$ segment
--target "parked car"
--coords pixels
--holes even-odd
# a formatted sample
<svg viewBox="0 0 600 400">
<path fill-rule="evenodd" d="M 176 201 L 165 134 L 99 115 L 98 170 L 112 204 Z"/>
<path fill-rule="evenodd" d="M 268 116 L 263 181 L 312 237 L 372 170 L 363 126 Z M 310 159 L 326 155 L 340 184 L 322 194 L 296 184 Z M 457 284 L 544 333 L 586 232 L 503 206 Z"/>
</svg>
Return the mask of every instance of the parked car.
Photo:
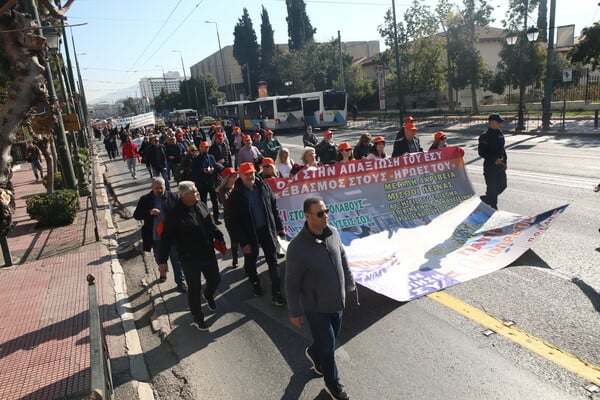
<svg viewBox="0 0 600 400">
<path fill-rule="evenodd" d="M 208 116 L 204 116 L 200 121 L 200 125 L 205 126 L 215 124 L 217 123 L 217 121 L 214 117 Z"/>
</svg>

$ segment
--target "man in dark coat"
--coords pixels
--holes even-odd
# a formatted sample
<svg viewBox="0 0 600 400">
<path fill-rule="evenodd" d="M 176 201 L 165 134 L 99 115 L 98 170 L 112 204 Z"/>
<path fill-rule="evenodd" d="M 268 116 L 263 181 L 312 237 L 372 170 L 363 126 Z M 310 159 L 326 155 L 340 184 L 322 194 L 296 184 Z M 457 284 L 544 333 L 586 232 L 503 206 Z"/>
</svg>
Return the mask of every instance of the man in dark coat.
<svg viewBox="0 0 600 400">
<path fill-rule="evenodd" d="M 398 143 L 405 135 L 405 126 L 410 123 L 413 124 L 417 121 L 416 120 L 415 118 L 411 116 L 406 116 L 403 121 L 403 125 L 397 133 L 394 142 L 394 147 L 392 153 L 393 158 L 395 155 L 393 154 L 398 154 L 398 150 L 397 149 Z"/>
<path fill-rule="evenodd" d="M 189 181 L 181 181 L 179 185 L 180 199 L 174 207 L 167 209 L 159 254 L 159 268 L 164 272 L 168 271 L 167 260 L 172 245 L 176 247 L 188 284 L 188 302 L 193 318 L 192 326 L 203 331 L 208 330 L 201 307 L 202 297 L 206 300 L 208 308 L 215 311 L 216 305 L 214 297 L 217 288 L 221 280 L 214 248 L 214 240 L 224 246 L 224 240 L 223 235 L 213 223 L 208 209 L 205 204 L 199 201 L 199 194 L 193 182 Z M 206 285 L 204 291 L 201 290 L 201 275 L 205 277 Z"/>
<path fill-rule="evenodd" d="M 236 182 L 229 198 L 229 206 L 231 213 L 231 219 L 235 222 L 233 235 L 238 241 L 244 254 L 244 268 L 253 287 L 254 296 L 261 296 L 263 292 L 257 272 L 257 258 L 261 246 L 267 262 L 271 284 L 272 304 L 279 306 L 286 305 L 281 292 L 281 286 L 277 258 L 277 235 L 284 235 L 283 225 L 277 207 L 275 198 L 268 184 L 254 175 L 256 171 L 253 163 L 247 162 L 240 165 L 239 171 L 240 177 Z"/>
<path fill-rule="evenodd" d="M 209 145 L 207 142 L 201 142 L 198 156 L 192 159 L 191 169 L 191 173 L 194 178 L 194 181 L 199 192 L 201 201 L 207 205 L 208 195 L 210 196 L 215 224 L 222 224 L 219 220 L 219 206 L 215 188 L 215 174 L 219 172 L 217 164 L 215 159 L 212 155 L 208 153 Z"/>
<path fill-rule="evenodd" d="M 332 164 L 337 161 L 337 147 L 334 142 L 332 137 L 333 133 L 329 130 L 323 131 L 323 137 L 322 141 L 317 144 L 315 148 L 316 154 L 319 160 L 323 165 Z"/>
<path fill-rule="evenodd" d="M 486 132 L 479 137 L 478 149 L 478 153 L 484 160 L 483 168 L 486 185 L 486 194 L 480 199 L 492 208 L 497 209 L 497 204 L 498 196 L 507 188 L 507 179 L 506 175 L 507 161 L 506 151 L 504 147 L 505 143 L 504 137 L 500 129 L 501 125 L 504 120 L 499 114 L 493 113 L 488 117 L 489 126 Z"/>
<path fill-rule="evenodd" d="M 151 139 L 151 145 L 145 151 L 144 156 L 146 160 L 151 167 L 152 171 L 152 176 L 162 176 L 165 181 L 166 190 L 170 190 L 170 186 L 168 173 L 167 168 L 167 157 L 165 148 L 161 143 L 160 145 L 159 137 L 153 136 Z"/>
<path fill-rule="evenodd" d="M 392 155 L 392 157 L 401 156 L 408 153 L 424 152 L 420 144 L 419 140 L 416 136 L 417 129 L 415 125 L 411 123 L 409 123 L 404 126 L 404 137 L 395 143 Z"/>
<path fill-rule="evenodd" d="M 144 251 L 149 251 L 152 249 L 157 264 L 159 264 L 159 251 L 161 238 L 160 227 L 164 218 L 167 209 L 177 204 L 178 198 L 177 194 L 165 190 L 165 180 L 161 177 L 154 177 L 152 180 L 151 191 L 143 196 L 139 199 L 133 215 L 136 220 L 143 221 L 143 225 L 141 230 L 143 247 Z M 175 281 L 177 285 L 177 290 L 181 292 L 186 292 L 185 276 L 181 267 L 176 248 L 174 246 L 169 253 L 169 258 L 173 268 Z M 159 278 L 161 283 L 166 281 L 166 273 L 161 273 Z"/>
</svg>

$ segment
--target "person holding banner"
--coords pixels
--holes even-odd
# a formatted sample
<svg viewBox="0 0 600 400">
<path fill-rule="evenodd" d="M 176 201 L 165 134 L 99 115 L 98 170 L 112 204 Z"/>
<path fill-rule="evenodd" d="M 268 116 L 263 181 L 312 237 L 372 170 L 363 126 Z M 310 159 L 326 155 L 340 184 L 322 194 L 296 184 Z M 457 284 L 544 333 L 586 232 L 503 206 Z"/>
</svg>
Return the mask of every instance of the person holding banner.
<svg viewBox="0 0 600 400">
<path fill-rule="evenodd" d="M 409 123 L 404 126 L 404 137 L 395 143 L 394 149 L 391 157 L 401 156 L 410 153 L 424 152 L 421 146 L 418 138 L 416 138 L 417 128 L 413 123 Z"/>
<path fill-rule="evenodd" d="M 439 131 L 434 134 L 434 140 L 430 147 L 428 151 L 430 151 L 434 150 L 448 147 L 447 144 L 447 138 L 446 134 L 442 131 Z"/>
<path fill-rule="evenodd" d="M 486 185 L 486 194 L 479 198 L 491 207 L 497 209 L 498 196 L 506 189 L 507 185 L 506 169 L 507 167 L 507 158 L 505 148 L 505 140 L 500 128 L 504 120 L 499 114 L 493 113 L 488 117 L 489 125 L 487 131 L 479 137 L 478 149 L 478 153 L 484 160 L 483 168 Z"/>
<path fill-rule="evenodd" d="M 328 210 L 320 197 L 306 198 L 303 204 L 303 209 L 306 221 L 302 229 L 290 242 L 287 252 L 285 283 L 285 290 L 288 301 L 288 311 L 291 323 L 300 329 L 306 319 L 314 342 L 305 349 L 305 354 L 317 374 L 323 375 L 327 391 L 336 399 L 348 399 L 349 397 L 340 381 L 335 360 L 335 342 L 340 331 L 346 294 L 356 290 L 355 282 L 349 268 L 344 248 L 337 230 L 328 224 Z"/>
<path fill-rule="evenodd" d="M 392 155 L 392 157 L 395 157 L 401 154 L 397 148 L 399 146 L 401 139 L 405 137 L 405 133 L 406 125 L 409 124 L 413 124 L 417 121 L 414 117 L 410 116 L 406 116 L 403 121 L 403 125 L 397 133 L 394 141 L 394 145 Z"/>
<path fill-rule="evenodd" d="M 372 146 L 371 141 L 371 135 L 368 133 L 363 133 L 360 137 L 357 144 L 354 148 L 353 153 L 354 159 L 360 160 L 362 159 L 366 159 L 369 154 L 370 154 Z"/>
<path fill-rule="evenodd" d="M 240 177 L 236 182 L 229 198 L 229 207 L 231 211 L 231 218 L 235 223 L 232 233 L 240 245 L 244 254 L 244 267 L 255 296 L 262 296 L 263 292 L 257 271 L 257 259 L 259 252 L 259 245 L 262 249 L 268 266 L 271 285 L 272 304 L 283 307 L 286 303 L 281 293 L 281 285 L 278 267 L 276 246 L 278 242 L 276 236 L 285 234 L 275 197 L 268 184 L 261 179 L 255 176 L 255 167 L 253 162 L 247 162 L 240 165 L 239 170 Z"/>
<path fill-rule="evenodd" d="M 350 161 L 354 159 L 351 145 L 347 142 L 344 142 L 339 145 L 338 146 L 338 151 L 336 159 L 339 162 L 345 162 Z"/>
<path fill-rule="evenodd" d="M 382 136 L 378 136 L 372 140 L 374 144 L 369 155 L 368 154 L 367 159 L 372 160 L 379 159 L 383 159 L 387 158 L 387 156 L 385 152 L 385 138 Z"/>
</svg>

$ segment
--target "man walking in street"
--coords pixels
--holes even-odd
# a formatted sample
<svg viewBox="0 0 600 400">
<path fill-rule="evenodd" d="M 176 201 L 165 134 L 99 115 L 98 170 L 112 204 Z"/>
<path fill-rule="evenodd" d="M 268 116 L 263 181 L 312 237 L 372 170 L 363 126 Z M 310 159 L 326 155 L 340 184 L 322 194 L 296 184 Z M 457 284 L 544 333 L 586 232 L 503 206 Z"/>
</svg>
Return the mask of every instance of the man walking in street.
<svg viewBox="0 0 600 400">
<path fill-rule="evenodd" d="M 293 325 L 300 328 L 306 318 L 313 338 L 313 343 L 304 351 L 316 374 L 323 375 L 327 391 L 336 399 L 349 399 L 340 381 L 335 360 L 335 342 L 341 328 L 343 310 L 345 305 L 345 297 L 347 292 L 356 290 L 339 234 L 336 229 L 328 224 L 328 210 L 321 198 L 311 197 L 304 200 L 303 209 L 306 220 L 303 228 L 290 242 L 287 253 L 285 284 L 290 320 Z"/>
<path fill-rule="evenodd" d="M 135 219 L 144 222 L 141 232 L 142 236 L 143 251 L 149 251 L 152 249 L 157 264 L 159 264 L 159 256 L 161 236 L 160 227 L 162 226 L 165 215 L 166 209 L 174 206 L 178 203 L 178 198 L 177 194 L 165 190 L 165 181 L 161 176 L 152 178 L 151 191 L 140 198 L 133 215 Z M 176 248 L 172 247 L 169 253 L 169 257 L 174 273 L 174 278 L 179 292 L 185 293 L 187 289 L 185 282 L 185 277 L 179 259 Z M 166 272 L 160 274 L 160 283 L 165 282 L 167 278 Z"/>
<path fill-rule="evenodd" d="M 180 199 L 174 207 L 167 209 L 159 254 L 159 267 L 162 272 L 168 271 L 167 261 L 171 246 L 175 245 L 188 283 L 188 302 L 193 318 L 192 326 L 202 331 L 208 330 L 201 307 L 202 296 L 206 300 L 208 308 L 215 311 L 216 307 L 214 295 L 221 280 L 214 248 L 214 241 L 216 240 L 224 245 L 223 235 L 214 224 L 209 211 L 205 204 L 199 200 L 199 194 L 193 181 L 180 181 L 179 186 Z M 205 276 L 206 288 L 201 292 L 201 274 Z"/>
<path fill-rule="evenodd" d="M 39 148 L 33 143 L 30 139 L 27 143 L 26 156 L 26 160 L 31 163 L 32 168 L 36 181 L 37 182 L 43 178 L 43 168 L 41 162 L 41 152 Z"/>
<path fill-rule="evenodd" d="M 194 181 L 199 192 L 201 201 L 208 206 L 208 196 L 210 196 L 214 220 L 215 224 L 220 225 L 219 216 L 219 204 L 215 189 L 215 174 L 220 173 L 220 170 L 216 170 L 217 165 L 214 156 L 208 153 L 210 145 L 206 142 L 201 142 L 199 150 L 200 150 L 199 156 L 192 158 L 191 171 Z"/>
<path fill-rule="evenodd" d="M 255 168 L 253 162 L 247 162 L 240 165 L 239 172 L 240 177 L 236 182 L 229 198 L 229 207 L 231 211 L 231 218 L 235 223 L 232 233 L 240 245 L 244 254 L 244 268 L 252 285 L 254 296 L 261 296 L 263 292 L 257 272 L 257 259 L 260 245 L 262 248 L 268 267 L 271 284 L 272 303 L 277 306 L 286 305 L 281 292 L 281 285 L 278 267 L 276 245 L 277 247 L 277 235 L 284 235 L 283 225 L 276 204 L 275 198 L 269 186 L 261 179 L 255 176 Z"/>
<path fill-rule="evenodd" d="M 151 140 L 151 144 L 145 152 L 145 158 L 151 167 L 152 171 L 152 176 L 162 176 L 165 181 L 166 190 L 170 190 L 169 175 L 167 168 L 167 157 L 165 148 L 160 142 L 159 137 L 153 136 Z"/>
<path fill-rule="evenodd" d="M 507 158 L 505 148 L 505 140 L 500 128 L 504 120 L 499 114 L 493 113 L 488 117 L 489 126 L 486 132 L 479 137 L 478 150 L 478 155 L 484 159 L 483 169 L 486 186 L 486 194 L 479 198 L 491 207 L 497 209 L 498 196 L 506 189 L 507 185 L 506 169 L 507 167 Z"/>
</svg>

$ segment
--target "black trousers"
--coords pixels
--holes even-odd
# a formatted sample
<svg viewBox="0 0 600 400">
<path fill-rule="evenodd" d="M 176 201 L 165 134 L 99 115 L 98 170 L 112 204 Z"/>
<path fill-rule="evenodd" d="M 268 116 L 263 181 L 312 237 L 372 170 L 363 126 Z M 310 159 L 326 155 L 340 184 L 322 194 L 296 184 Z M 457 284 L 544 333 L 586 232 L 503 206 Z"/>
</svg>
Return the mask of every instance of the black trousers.
<svg viewBox="0 0 600 400">
<path fill-rule="evenodd" d="M 244 254 L 244 268 L 251 283 L 255 283 L 259 281 L 257 271 L 257 260 L 259 252 L 259 245 L 262 247 L 268 266 L 271 283 L 271 290 L 272 294 L 279 293 L 281 292 L 281 287 L 276 250 L 269 228 L 265 226 L 265 227 L 255 229 L 259 243 L 250 244 L 252 249 L 251 254 Z"/>
<path fill-rule="evenodd" d="M 507 188 L 507 178 L 505 169 L 503 165 L 495 165 L 488 167 L 484 167 L 484 176 L 486 184 L 486 194 L 481 199 L 492 208 L 497 209 L 498 196 Z"/>
<path fill-rule="evenodd" d="M 214 188 L 212 183 L 206 183 L 198 184 L 197 182 L 197 188 L 199 192 L 200 198 L 203 203 L 208 206 L 207 199 L 209 194 L 212 205 L 213 215 L 215 222 L 219 217 L 219 204 L 215 189 Z"/>
<path fill-rule="evenodd" d="M 213 297 L 216 290 L 221 280 L 217 262 L 215 255 L 213 253 L 212 257 L 204 257 L 200 260 L 181 260 L 181 264 L 185 273 L 185 277 L 188 287 L 187 293 L 190 310 L 194 318 L 202 320 L 204 317 L 201 308 L 202 299 L 201 284 L 201 274 L 203 274 L 206 282 L 205 294 L 209 297 Z"/>
</svg>

